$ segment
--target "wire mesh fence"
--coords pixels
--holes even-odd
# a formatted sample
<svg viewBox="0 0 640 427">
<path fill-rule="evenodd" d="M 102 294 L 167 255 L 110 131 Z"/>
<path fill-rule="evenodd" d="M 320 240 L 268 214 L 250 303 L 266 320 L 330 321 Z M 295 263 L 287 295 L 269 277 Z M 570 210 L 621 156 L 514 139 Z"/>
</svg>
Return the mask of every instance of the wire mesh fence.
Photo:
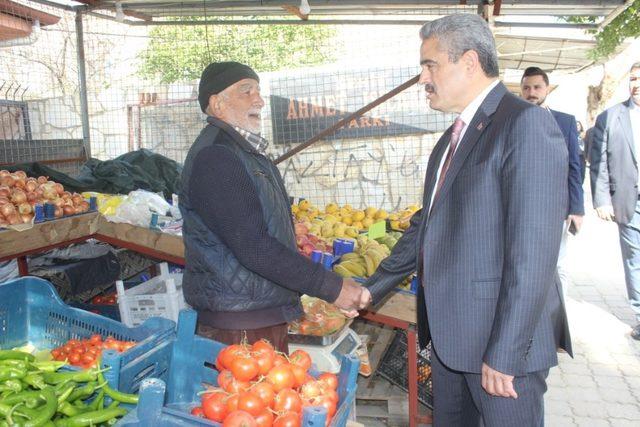
<svg viewBox="0 0 640 427">
<path fill-rule="evenodd" d="M 262 133 L 270 142 L 268 155 L 277 157 L 418 74 L 419 25 L 240 25 L 220 19 L 214 24 L 202 25 L 203 12 L 188 11 L 165 19 L 183 21 L 183 25 L 130 25 L 116 21 L 118 11 L 102 10 L 80 15 L 81 28 L 76 25 L 77 13 L 22 0 L 18 5 L 34 9 L 14 9 L 12 15 L 32 26 L 30 35 L 7 40 L 0 47 L 0 119 L 0 165 L 41 160 L 62 171 L 76 172 L 88 154 L 104 161 L 133 150 L 148 149 L 180 162 L 206 122 L 197 102 L 197 83 L 202 70 L 210 61 L 240 61 L 252 66 L 261 76 L 261 91 L 266 104 L 262 114 Z M 279 165 L 290 195 L 305 198 L 319 205 L 335 202 L 359 207 L 370 206 L 394 210 L 420 201 L 427 159 L 439 135 L 452 122 L 452 117 L 428 109 L 420 86 L 414 85 Z M 82 30 L 87 91 L 78 80 L 78 32 Z M 87 99 L 89 133 L 84 136 L 82 123 L 83 93 Z M 52 15 L 46 26 L 35 21 L 35 12 Z M 450 7 L 430 13 L 453 13 Z M 476 8 L 462 7 L 458 11 L 475 12 Z"/>
</svg>

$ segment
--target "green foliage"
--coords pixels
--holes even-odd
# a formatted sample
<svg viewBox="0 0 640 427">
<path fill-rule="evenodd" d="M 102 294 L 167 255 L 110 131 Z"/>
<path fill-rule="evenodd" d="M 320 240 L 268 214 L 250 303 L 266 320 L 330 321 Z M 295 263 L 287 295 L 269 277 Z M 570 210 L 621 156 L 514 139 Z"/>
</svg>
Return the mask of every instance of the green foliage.
<svg viewBox="0 0 640 427">
<path fill-rule="evenodd" d="M 198 79 L 202 71 L 211 61 L 238 61 L 251 66 L 258 72 L 272 71 L 287 68 L 295 68 L 327 63 L 333 59 L 337 41 L 332 40 L 337 32 L 334 27 L 321 25 L 223 25 L 179 25 L 153 27 L 149 33 L 151 39 L 146 50 L 143 54 L 139 74 L 146 78 L 166 83 Z"/>
<path fill-rule="evenodd" d="M 630 6 L 610 22 L 610 23 L 600 30 L 590 30 L 591 33 L 595 34 L 596 46 L 590 53 L 591 58 L 595 60 L 607 57 L 614 52 L 617 47 L 628 37 L 636 37 L 640 36 L 640 0 L 634 0 Z M 596 23 L 596 17 L 590 16 L 576 16 L 564 18 L 569 22 L 578 23 Z"/>
</svg>

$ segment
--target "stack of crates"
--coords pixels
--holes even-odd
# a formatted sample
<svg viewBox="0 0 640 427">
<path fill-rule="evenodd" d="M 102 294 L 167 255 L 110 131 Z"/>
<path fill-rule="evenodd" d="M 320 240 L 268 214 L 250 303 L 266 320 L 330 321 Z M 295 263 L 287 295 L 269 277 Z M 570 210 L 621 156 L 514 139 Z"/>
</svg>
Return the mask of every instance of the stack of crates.
<svg viewBox="0 0 640 427">
<path fill-rule="evenodd" d="M 185 302 L 182 290 L 182 274 L 170 273 L 167 263 L 159 263 L 160 274 L 152 279 L 126 290 L 122 281 L 117 281 L 116 285 L 120 318 L 123 323 L 130 327 L 138 326 L 151 317 L 161 317 L 177 321 L 180 310 L 190 307 Z"/>
</svg>

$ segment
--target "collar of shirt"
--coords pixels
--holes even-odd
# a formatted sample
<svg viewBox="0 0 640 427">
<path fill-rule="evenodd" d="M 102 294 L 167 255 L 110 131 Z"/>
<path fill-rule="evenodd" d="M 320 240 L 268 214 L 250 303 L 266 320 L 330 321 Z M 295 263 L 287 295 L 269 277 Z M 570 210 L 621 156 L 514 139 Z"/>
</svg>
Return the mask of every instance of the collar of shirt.
<svg viewBox="0 0 640 427">
<path fill-rule="evenodd" d="M 468 126 L 472 120 L 476 113 L 478 109 L 489 93 L 494 87 L 498 85 L 500 79 L 495 79 L 492 83 L 485 88 L 465 109 L 461 112 L 459 117 L 464 121 L 465 125 L 461 133 L 459 141 L 461 141 L 465 133 Z"/>
<path fill-rule="evenodd" d="M 242 136 L 246 139 L 255 150 L 264 155 L 269 144 L 267 140 L 259 135 L 246 130 L 237 126 L 232 127 Z"/>
</svg>

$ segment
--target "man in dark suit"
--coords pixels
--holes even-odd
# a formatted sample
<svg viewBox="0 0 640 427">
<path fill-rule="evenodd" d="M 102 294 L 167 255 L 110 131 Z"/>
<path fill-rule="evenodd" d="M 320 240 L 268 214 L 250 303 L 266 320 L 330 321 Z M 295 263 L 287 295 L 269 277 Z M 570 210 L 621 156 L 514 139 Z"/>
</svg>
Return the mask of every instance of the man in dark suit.
<svg viewBox="0 0 640 427">
<path fill-rule="evenodd" d="M 630 98 L 626 101 L 609 108 L 598 116 L 593 130 L 590 157 L 590 172 L 594 206 L 599 217 L 604 220 L 615 221 L 618 225 L 628 296 L 632 307 L 636 314 L 638 323 L 633 329 L 630 336 L 640 341 L 640 211 L 638 161 L 640 154 L 640 61 L 631 66 L 629 81 Z"/>
<path fill-rule="evenodd" d="M 584 204 L 580 155 L 580 145 L 575 116 L 550 109 L 545 102 L 549 92 L 549 79 L 547 73 L 537 67 L 529 67 L 524 71 L 521 81 L 521 94 L 524 99 L 548 110 L 554 117 L 564 137 L 568 150 L 569 166 L 568 181 L 569 207 L 562 236 L 558 260 L 558 272 L 564 291 L 568 290 L 569 280 L 567 264 L 567 257 L 569 241 L 569 233 L 575 234 L 581 229 L 584 213 Z"/>
<path fill-rule="evenodd" d="M 411 224 L 392 252 L 367 283 L 376 304 L 409 274 L 417 269 L 421 278 L 418 298 L 418 326 L 421 346 L 431 339 L 435 426 L 477 426 L 482 418 L 486 426 L 540 426 L 543 422 L 543 398 L 549 368 L 557 364 L 557 347 L 571 350 L 562 297 L 555 271 L 563 221 L 567 211 L 567 150 L 561 133 L 549 112 L 510 94 L 498 79 L 499 71 L 494 39 L 486 22 L 475 14 L 449 15 L 424 25 L 421 30 L 421 78 L 431 108 L 459 114 L 453 126 L 444 133 L 430 156 L 426 174 L 422 209 L 413 216 Z"/>
</svg>

